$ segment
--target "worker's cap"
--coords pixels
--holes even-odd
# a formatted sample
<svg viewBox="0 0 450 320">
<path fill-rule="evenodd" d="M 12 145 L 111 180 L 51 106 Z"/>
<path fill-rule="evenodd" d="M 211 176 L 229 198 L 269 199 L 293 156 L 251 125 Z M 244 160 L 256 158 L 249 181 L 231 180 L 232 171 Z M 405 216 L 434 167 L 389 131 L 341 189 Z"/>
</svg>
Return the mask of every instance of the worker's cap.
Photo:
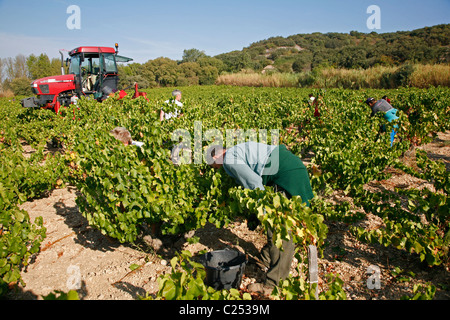
<svg viewBox="0 0 450 320">
<path fill-rule="evenodd" d="M 373 101 L 374 101 L 376 100 L 372 97 L 370 97 L 364 102 L 367 104 L 368 104 Z"/>
</svg>

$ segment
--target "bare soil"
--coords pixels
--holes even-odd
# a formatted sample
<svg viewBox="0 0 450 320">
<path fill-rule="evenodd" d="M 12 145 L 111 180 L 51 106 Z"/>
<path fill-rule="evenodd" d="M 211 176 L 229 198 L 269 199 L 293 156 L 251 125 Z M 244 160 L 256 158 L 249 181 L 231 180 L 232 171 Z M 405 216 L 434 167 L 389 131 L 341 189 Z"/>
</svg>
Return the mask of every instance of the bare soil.
<svg viewBox="0 0 450 320">
<path fill-rule="evenodd" d="M 43 217 L 44 224 L 47 229 L 47 236 L 39 252 L 21 274 L 27 286 L 19 286 L 8 298 L 13 299 L 40 299 L 57 290 L 66 292 L 70 289 L 76 288 L 81 299 L 92 300 L 125 300 L 136 299 L 147 294 L 155 294 L 158 289 L 157 278 L 166 272 L 170 272 L 170 261 L 175 251 L 190 250 L 194 256 L 202 250 L 210 251 L 229 247 L 243 251 L 252 256 L 256 256 L 267 240 L 260 228 L 250 232 L 245 221 L 237 221 L 226 228 L 218 229 L 210 225 L 180 237 L 163 238 L 162 246 L 157 253 L 151 246 L 137 247 L 123 244 L 102 234 L 97 230 L 89 226 L 86 220 L 80 213 L 75 201 L 78 191 L 73 187 L 69 187 L 53 190 L 47 197 L 27 202 L 20 206 L 28 212 L 32 221 L 39 216 Z M 340 222 L 328 222 L 329 232 L 323 257 L 319 257 L 319 285 L 323 284 L 322 279 L 329 273 L 339 274 L 344 283 L 347 298 L 353 300 L 397 300 L 406 295 L 412 296 L 413 284 L 432 284 L 437 287 L 436 300 L 450 300 L 450 273 L 448 264 L 431 268 L 420 262 L 418 257 L 401 250 L 370 244 L 361 243 L 348 232 L 350 225 Z M 428 183 L 401 172 L 395 172 L 389 180 L 368 184 L 367 188 L 382 188 L 394 191 L 394 187 L 409 188 L 420 188 L 429 187 Z M 419 148 L 426 150 L 430 158 L 443 161 L 450 170 L 450 132 L 440 134 L 433 142 Z M 248 265 L 241 286 L 244 291 L 248 284 L 264 279 L 264 274 L 253 265 Z M 367 283 L 369 266 L 374 265 L 380 268 L 381 289 L 369 289 Z M 366 226 L 377 227 L 382 225 L 381 218 L 368 214 L 362 223 Z M 408 276 L 401 280 L 392 274 L 395 267 L 402 268 Z M 404 162 L 414 162 L 414 151 L 404 157 Z M 190 244 L 186 239 L 193 236 L 198 237 L 198 242 Z M 293 260 L 292 273 L 297 273 L 297 261 Z M 334 194 L 336 200 L 343 199 L 344 195 Z M 133 272 L 129 267 L 133 265 L 141 266 Z M 152 247 L 159 247 L 161 243 L 154 242 Z M 77 277 L 82 281 L 77 284 Z"/>
</svg>

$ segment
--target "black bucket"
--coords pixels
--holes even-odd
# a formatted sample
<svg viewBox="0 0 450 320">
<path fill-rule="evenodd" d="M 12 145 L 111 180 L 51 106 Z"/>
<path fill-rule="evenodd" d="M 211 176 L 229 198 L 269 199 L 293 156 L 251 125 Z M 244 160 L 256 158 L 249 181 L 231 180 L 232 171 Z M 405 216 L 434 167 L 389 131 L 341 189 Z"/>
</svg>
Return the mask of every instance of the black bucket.
<svg viewBox="0 0 450 320">
<path fill-rule="evenodd" d="M 238 289 L 240 285 L 247 261 L 246 255 L 238 251 L 227 249 L 223 250 L 213 251 L 205 254 L 200 257 L 200 262 L 205 266 L 206 274 L 206 278 L 204 282 L 206 285 L 212 287 L 216 290 L 227 289 L 227 290 L 233 288 Z"/>
</svg>

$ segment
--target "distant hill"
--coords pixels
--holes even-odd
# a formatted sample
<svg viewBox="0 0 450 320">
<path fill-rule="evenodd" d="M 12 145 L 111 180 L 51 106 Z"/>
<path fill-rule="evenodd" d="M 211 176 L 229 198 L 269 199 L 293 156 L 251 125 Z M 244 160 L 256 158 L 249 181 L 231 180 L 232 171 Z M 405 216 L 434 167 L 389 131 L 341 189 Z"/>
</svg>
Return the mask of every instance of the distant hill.
<svg viewBox="0 0 450 320">
<path fill-rule="evenodd" d="M 214 57 L 223 61 L 224 65 L 224 71 L 231 72 L 237 72 L 243 69 L 249 69 L 260 72 L 274 71 L 285 72 L 296 72 L 309 71 L 320 66 L 352 69 L 357 68 L 366 69 L 377 65 L 388 66 L 400 65 L 406 62 L 434 64 L 450 62 L 450 24 L 432 26 L 410 31 L 400 31 L 392 33 L 363 33 L 355 31 L 348 33 L 325 33 L 299 34 L 286 37 L 274 37 L 254 43 L 244 49 L 218 55 Z"/>
</svg>

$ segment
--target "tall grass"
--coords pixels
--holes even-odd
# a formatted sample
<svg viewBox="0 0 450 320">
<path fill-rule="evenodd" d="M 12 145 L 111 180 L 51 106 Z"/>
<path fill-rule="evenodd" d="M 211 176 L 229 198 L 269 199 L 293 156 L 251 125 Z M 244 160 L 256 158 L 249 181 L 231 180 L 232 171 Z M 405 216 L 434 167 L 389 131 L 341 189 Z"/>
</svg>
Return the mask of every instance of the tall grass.
<svg viewBox="0 0 450 320">
<path fill-rule="evenodd" d="M 450 86 L 450 65 L 446 64 L 432 65 L 408 64 L 397 67 L 378 66 L 367 69 L 339 69 L 331 68 L 315 70 L 311 72 L 298 74 L 290 73 L 278 73 L 264 74 L 246 71 L 240 73 L 220 75 L 215 83 L 219 85 L 249 86 L 258 87 L 304 87 L 327 88 L 344 88 L 355 89 L 366 88 L 383 89 L 396 88 L 402 86 L 408 86 L 422 88 L 426 88 L 432 86 Z"/>
<path fill-rule="evenodd" d="M 410 85 L 414 87 L 422 88 L 426 88 L 430 86 L 450 86 L 450 65 L 417 65 L 415 70 L 411 77 L 410 81 Z"/>
<path fill-rule="evenodd" d="M 364 88 L 381 88 L 384 86 L 381 84 L 383 75 L 392 74 L 398 69 L 394 67 L 381 67 L 383 66 L 366 69 L 321 69 L 315 76 L 313 86 L 316 87 L 326 87 L 349 88 L 355 89 Z"/>
<path fill-rule="evenodd" d="M 14 97 L 14 93 L 13 91 L 9 89 L 5 90 L 2 90 L 0 87 L 0 98 L 10 98 Z"/>
<path fill-rule="evenodd" d="M 219 85 L 249 86 L 252 87 L 298 87 L 298 75 L 291 73 L 281 73 L 263 74 L 254 72 L 250 72 L 245 72 L 230 74 L 223 74 L 218 77 L 215 83 Z"/>
</svg>

